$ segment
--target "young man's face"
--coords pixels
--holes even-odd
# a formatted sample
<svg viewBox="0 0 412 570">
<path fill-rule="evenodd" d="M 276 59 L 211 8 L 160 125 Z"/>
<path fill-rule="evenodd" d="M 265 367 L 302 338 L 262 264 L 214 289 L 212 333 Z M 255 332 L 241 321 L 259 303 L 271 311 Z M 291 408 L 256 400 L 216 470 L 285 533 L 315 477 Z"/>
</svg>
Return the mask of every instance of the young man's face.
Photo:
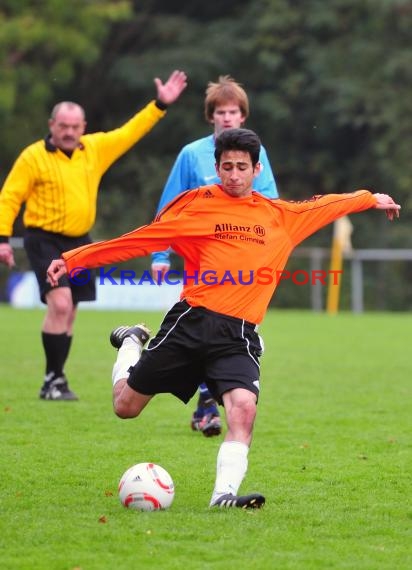
<svg viewBox="0 0 412 570">
<path fill-rule="evenodd" d="M 234 150 L 222 152 L 220 163 L 216 165 L 216 171 L 221 180 L 223 190 L 230 196 L 239 198 L 249 196 L 252 191 L 254 177 L 258 175 L 260 171 L 260 162 L 253 167 L 249 152 Z"/>
<path fill-rule="evenodd" d="M 228 103 L 220 106 L 216 106 L 214 110 L 211 122 L 214 126 L 214 133 L 216 137 L 224 130 L 230 128 L 240 128 L 243 124 L 245 122 L 245 118 L 238 104 L 234 103 Z"/>
</svg>

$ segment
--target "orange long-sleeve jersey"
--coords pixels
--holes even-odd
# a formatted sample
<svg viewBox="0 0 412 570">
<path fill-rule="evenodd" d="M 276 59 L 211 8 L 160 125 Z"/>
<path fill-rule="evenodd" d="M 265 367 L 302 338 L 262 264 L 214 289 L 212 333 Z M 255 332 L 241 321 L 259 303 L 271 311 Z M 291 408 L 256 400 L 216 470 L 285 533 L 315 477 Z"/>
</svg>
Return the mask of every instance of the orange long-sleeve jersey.
<svg viewBox="0 0 412 570">
<path fill-rule="evenodd" d="M 307 201 L 295 202 L 268 199 L 255 192 L 244 198 L 235 198 L 226 194 L 219 184 L 190 190 L 180 195 L 163 209 L 153 223 L 111 240 L 92 244 L 66 252 L 63 256 L 69 274 L 79 267 L 90 268 L 113 264 L 170 247 L 185 260 L 185 281 L 181 297 L 193 306 L 203 306 L 211 310 L 246 320 L 258 324 L 262 321 L 278 281 L 277 277 L 284 268 L 290 254 L 295 246 L 322 227 L 344 215 L 372 208 L 376 205 L 376 199 L 367 189 L 348 194 L 316 196 Z"/>
</svg>

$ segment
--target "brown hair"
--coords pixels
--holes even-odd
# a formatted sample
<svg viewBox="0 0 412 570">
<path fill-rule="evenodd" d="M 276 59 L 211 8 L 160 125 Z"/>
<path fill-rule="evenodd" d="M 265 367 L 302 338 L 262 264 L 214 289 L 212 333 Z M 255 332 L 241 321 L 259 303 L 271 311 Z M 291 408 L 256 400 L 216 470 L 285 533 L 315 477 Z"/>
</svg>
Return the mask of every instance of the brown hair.
<svg viewBox="0 0 412 570">
<path fill-rule="evenodd" d="M 246 119 L 249 114 L 249 104 L 248 97 L 243 87 L 230 76 L 226 75 L 224 76 L 219 76 L 218 82 L 209 82 L 206 90 L 205 105 L 205 117 L 208 123 L 212 121 L 214 111 L 217 106 L 232 103 L 238 104 L 242 114 Z"/>
</svg>

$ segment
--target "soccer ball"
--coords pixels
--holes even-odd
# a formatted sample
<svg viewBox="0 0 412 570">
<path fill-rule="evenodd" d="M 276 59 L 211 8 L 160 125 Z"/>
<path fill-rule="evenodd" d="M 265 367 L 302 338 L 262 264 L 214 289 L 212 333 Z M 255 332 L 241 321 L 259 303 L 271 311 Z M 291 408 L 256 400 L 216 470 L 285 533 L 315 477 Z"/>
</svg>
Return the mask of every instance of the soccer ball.
<svg viewBox="0 0 412 570">
<path fill-rule="evenodd" d="M 129 468 L 123 475 L 120 480 L 118 490 L 121 503 L 128 508 L 143 511 L 149 511 L 165 509 L 171 506 L 174 498 L 174 483 L 169 473 L 163 468 L 157 464 L 145 462 L 137 464 Z"/>
</svg>

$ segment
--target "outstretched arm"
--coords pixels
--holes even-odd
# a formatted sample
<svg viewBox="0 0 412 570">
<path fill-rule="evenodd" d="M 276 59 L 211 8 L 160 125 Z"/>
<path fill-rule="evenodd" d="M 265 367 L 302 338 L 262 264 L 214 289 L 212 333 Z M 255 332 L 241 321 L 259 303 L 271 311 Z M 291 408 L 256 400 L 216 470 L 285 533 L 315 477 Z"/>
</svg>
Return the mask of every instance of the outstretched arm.
<svg viewBox="0 0 412 570">
<path fill-rule="evenodd" d="M 391 221 L 395 218 L 399 218 L 399 213 L 401 206 L 395 203 L 393 199 L 389 195 L 385 194 L 377 193 L 373 194 L 377 201 L 375 207 L 376 209 L 385 210 L 385 213 L 388 219 Z"/>
<path fill-rule="evenodd" d="M 301 202 L 291 202 L 280 200 L 274 202 L 274 207 L 281 207 L 283 214 L 286 229 L 290 236 L 295 246 L 326 225 L 343 216 L 373 208 L 385 210 L 388 218 L 392 220 L 399 215 L 400 205 L 396 204 L 392 198 L 385 194 L 373 194 L 367 190 L 359 190 L 353 193 L 335 194 L 327 194 L 320 196 L 315 196 L 308 200 Z"/>
<path fill-rule="evenodd" d="M 182 71 L 174 70 L 164 85 L 159 78 L 155 78 L 154 80 L 157 90 L 157 99 L 161 102 L 165 104 L 166 106 L 172 104 L 180 95 L 187 86 L 187 75 Z"/>
</svg>

